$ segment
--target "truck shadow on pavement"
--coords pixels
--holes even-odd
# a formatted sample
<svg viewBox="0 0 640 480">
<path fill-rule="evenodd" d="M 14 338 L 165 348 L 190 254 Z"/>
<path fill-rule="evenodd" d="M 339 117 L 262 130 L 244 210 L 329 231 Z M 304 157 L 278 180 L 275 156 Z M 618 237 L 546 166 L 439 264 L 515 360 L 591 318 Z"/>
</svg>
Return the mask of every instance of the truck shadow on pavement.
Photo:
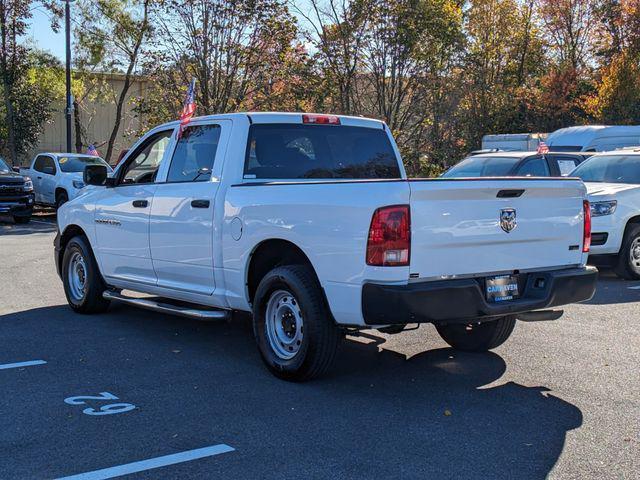
<svg viewBox="0 0 640 480">
<path fill-rule="evenodd" d="M 640 281 L 635 281 L 625 280 L 618 277 L 609 269 L 600 267 L 599 272 L 598 284 L 594 297 L 590 300 L 582 303 L 590 305 L 601 305 L 630 303 L 637 302 L 640 298 Z"/>
<path fill-rule="evenodd" d="M 48 216 L 39 217 L 34 216 L 31 222 L 24 224 L 16 224 L 11 217 L 4 216 L 0 215 L 0 236 L 11 235 L 28 235 L 36 233 L 48 233 L 55 232 L 57 228 L 55 217 L 51 218 Z"/>
<path fill-rule="evenodd" d="M 109 313 L 90 317 L 73 314 L 65 305 L 12 313 L 0 318 L 0 333 L 9 341 L 4 355 L 22 358 L 21 349 L 46 360 L 55 387 L 41 387 L 47 398 L 96 391 L 112 391 L 141 407 L 134 412 L 106 422 L 85 421 L 69 436 L 66 414 L 50 414 L 47 442 L 55 441 L 61 451 L 73 448 L 74 458 L 84 458 L 88 465 L 66 465 L 67 458 L 47 458 L 53 474 L 117 462 L 81 439 L 96 434 L 104 447 L 116 443 L 121 451 L 130 449 L 129 459 L 144 458 L 164 440 L 171 452 L 224 441 L 238 450 L 234 454 L 206 464 L 206 471 L 172 471 L 180 478 L 408 478 L 498 478 L 543 479 L 550 473 L 562 451 L 567 432 L 582 425 L 582 413 L 577 407 L 553 395 L 546 387 L 499 382 L 507 367 L 497 353 L 465 354 L 446 348 L 426 350 L 412 356 L 385 349 L 385 339 L 374 332 L 371 343 L 345 339 L 330 375 L 305 384 L 286 383 L 271 376 L 262 366 L 247 320 L 241 316 L 230 323 L 211 324 L 160 315 L 122 306 L 113 306 Z M 12 448 L 6 453 L 13 462 L 38 462 L 37 444 L 31 444 L 32 454 Z M 13 384 L 14 395 L 36 401 L 33 393 Z M 5 422 L 4 436 L 20 436 L 19 428 Z M 22 430 L 30 431 L 26 420 L 22 419 Z"/>
</svg>

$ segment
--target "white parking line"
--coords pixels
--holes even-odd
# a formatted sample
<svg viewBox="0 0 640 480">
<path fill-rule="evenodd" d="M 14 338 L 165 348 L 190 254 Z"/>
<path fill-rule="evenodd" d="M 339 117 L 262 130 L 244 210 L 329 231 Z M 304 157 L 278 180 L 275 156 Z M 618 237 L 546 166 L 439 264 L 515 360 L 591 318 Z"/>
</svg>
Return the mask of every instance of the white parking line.
<svg viewBox="0 0 640 480">
<path fill-rule="evenodd" d="M 640 289 L 640 285 L 636 285 L 638 286 L 633 286 L 627 288 L 629 289 L 636 290 Z"/>
<path fill-rule="evenodd" d="M 224 444 L 211 446 L 197 449 L 131 463 L 80 474 L 60 478 L 57 480 L 102 480 L 144 471 L 212 456 L 230 452 L 236 449 Z"/>
<path fill-rule="evenodd" d="M 48 362 L 41 360 L 31 360 L 33 361 L 29 361 L 7 364 L 0 364 L 0 370 L 7 369 L 17 368 L 30 366 L 41 365 L 45 364 Z"/>
</svg>

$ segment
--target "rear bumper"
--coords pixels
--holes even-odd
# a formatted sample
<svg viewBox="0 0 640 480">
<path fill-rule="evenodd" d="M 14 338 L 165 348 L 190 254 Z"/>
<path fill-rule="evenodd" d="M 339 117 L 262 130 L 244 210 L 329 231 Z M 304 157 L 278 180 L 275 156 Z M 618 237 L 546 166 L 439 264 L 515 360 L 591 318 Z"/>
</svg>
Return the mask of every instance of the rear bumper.
<svg viewBox="0 0 640 480">
<path fill-rule="evenodd" d="M 559 306 L 582 301 L 589 300 L 595 293 L 598 271 L 593 267 L 583 267 L 562 270 L 522 274 L 524 287 L 520 299 L 501 303 L 487 303 L 484 293 L 484 279 L 463 279 L 423 282 L 404 285 L 383 285 L 370 283 L 363 285 L 362 298 L 362 309 L 366 325 L 384 325 L 414 323 L 432 323 L 436 324 L 457 323 L 465 323 L 470 320 L 502 316 Z"/>
</svg>

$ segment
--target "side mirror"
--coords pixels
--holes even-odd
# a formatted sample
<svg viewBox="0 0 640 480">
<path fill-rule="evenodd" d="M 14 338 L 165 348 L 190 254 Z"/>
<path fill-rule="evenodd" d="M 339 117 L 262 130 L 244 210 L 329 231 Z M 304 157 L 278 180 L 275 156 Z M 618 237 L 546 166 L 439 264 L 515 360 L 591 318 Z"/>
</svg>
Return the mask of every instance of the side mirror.
<svg viewBox="0 0 640 480">
<path fill-rule="evenodd" d="M 86 185 L 104 186 L 108 177 L 108 168 L 104 165 L 86 165 L 83 174 L 83 180 Z"/>
<path fill-rule="evenodd" d="M 51 166 L 45 166 L 42 171 L 46 174 L 53 175 L 56 173 L 55 170 L 55 168 Z"/>
<path fill-rule="evenodd" d="M 18 166 L 13 166 L 12 169 L 15 173 L 20 173 L 20 167 Z"/>
</svg>

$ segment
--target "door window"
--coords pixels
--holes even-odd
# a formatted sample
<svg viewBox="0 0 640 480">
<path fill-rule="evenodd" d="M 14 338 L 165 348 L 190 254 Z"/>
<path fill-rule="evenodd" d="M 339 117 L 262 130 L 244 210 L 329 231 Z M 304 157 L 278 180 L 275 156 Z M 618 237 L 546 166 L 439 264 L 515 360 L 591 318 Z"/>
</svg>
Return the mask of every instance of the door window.
<svg viewBox="0 0 640 480">
<path fill-rule="evenodd" d="M 167 182 L 183 182 L 206 181 L 210 179 L 213 167 L 221 129 L 219 125 L 199 125 L 185 128 L 178 142 L 173 155 L 167 178 Z"/>
<path fill-rule="evenodd" d="M 162 160 L 166 149 L 168 147 L 173 130 L 165 130 L 154 135 L 136 149 L 127 160 L 124 170 L 120 177 L 121 179 L 121 184 L 137 184 L 154 183 Z"/>
<path fill-rule="evenodd" d="M 546 160 L 542 157 L 533 157 L 527 160 L 526 160 L 524 164 L 519 167 L 516 172 L 516 175 L 521 176 L 550 176 L 549 169 Z"/>
<path fill-rule="evenodd" d="M 52 158 L 48 156 L 44 155 L 39 155 L 34 163 L 34 170 L 45 174 L 54 175 L 56 172 L 56 167 L 54 162 Z"/>
</svg>

